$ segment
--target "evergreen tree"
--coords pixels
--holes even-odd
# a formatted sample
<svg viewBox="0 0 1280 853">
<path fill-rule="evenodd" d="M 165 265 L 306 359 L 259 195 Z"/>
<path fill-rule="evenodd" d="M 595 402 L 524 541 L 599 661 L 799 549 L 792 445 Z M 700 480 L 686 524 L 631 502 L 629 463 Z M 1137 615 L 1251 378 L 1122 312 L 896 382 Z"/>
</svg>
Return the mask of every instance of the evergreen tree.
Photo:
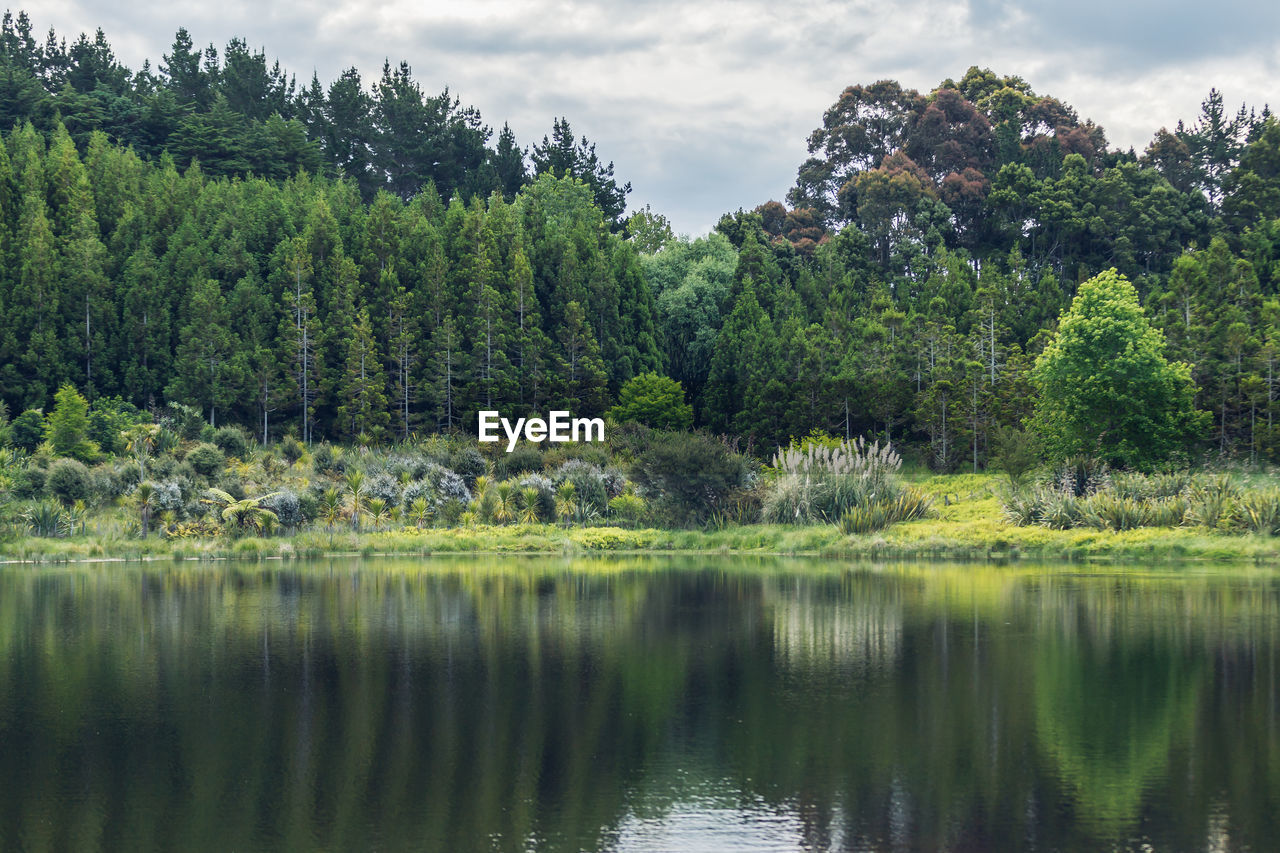
<svg viewBox="0 0 1280 853">
<path fill-rule="evenodd" d="M 209 412 L 209 422 L 216 427 L 218 409 L 224 410 L 240 397 L 245 376 L 245 358 L 230 330 L 230 320 L 225 299 L 216 280 L 200 279 L 192 282 L 189 297 L 188 319 L 179 332 L 173 378 L 165 390 L 169 398 L 195 404 Z"/>
<path fill-rule="evenodd" d="M 386 391 L 386 380 L 374 337 L 368 310 L 362 307 L 359 311 L 349 340 L 337 414 L 342 432 L 349 437 L 368 436 L 376 441 L 382 437 L 390 421 Z"/>
<path fill-rule="evenodd" d="M 607 402 L 607 380 L 598 345 L 581 307 L 577 302 L 570 302 L 566 308 L 565 322 L 560 332 L 560 341 L 562 362 L 558 382 L 565 405 L 575 410 L 575 414 L 594 415 L 602 412 Z"/>
</svg>

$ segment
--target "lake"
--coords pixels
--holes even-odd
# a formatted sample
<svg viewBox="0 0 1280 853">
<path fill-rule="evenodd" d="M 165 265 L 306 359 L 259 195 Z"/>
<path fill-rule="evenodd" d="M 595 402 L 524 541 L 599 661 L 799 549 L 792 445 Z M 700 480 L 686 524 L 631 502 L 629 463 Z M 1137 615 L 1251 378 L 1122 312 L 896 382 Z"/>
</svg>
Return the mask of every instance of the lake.
<svg viewBox="0 0 1280 853">
<path fill-rule="evenodd" d="M 529 558 L 349 559 L 239 564 L 162 563 L 0 568 L 0 850 L 344 850 L 509 851 L 931 850 L 1268 850 L 1280 846 L 1280 573 L 1250 568 L 1097 569 L 936 564 L 868 565 L 816 560 L 684 556 L 610 559 Z"/>
</svg>

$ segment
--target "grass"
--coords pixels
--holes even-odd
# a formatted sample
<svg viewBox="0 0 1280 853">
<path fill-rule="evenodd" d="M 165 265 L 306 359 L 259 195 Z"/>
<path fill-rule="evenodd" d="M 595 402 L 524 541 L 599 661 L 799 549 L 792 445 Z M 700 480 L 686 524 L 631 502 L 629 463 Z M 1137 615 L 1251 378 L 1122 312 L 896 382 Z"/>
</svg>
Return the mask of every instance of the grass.
<svg viewBox="0 0 1280 853">
<path fill-rule="evenodd" d="M 919 558 L 1008 561 L 1017 559 L 1086 562 L 1227 561 L 1264 563 L 1280 559 L 1280 539 L 1258 534 L 1228 534 L 1195 527 L 1147 528 L 1120 531 L 1087 529 L 1054 530 L 1037 525 L 1020 527 L 1004 521 L 996 491 L 1001 481 L 994 475 L 911 476 L 912 486 L 932 499 L 932 518 L 898 524 L 874 533 L 844 536 L 834 524 L 728 526 L 711 530 L 628 529 L 606 526 L 565 528 L 549 524 L 482 525 L 447 529 L 435 528 L 356 533 L 347 528 L 305 531 L 293 536 L 167 540 L 130 538 L 111 524 L 72 538 L 54 539 L 27 537 L 0 544 L 0 561 L 69 562 L 108 559 L 287 559 L 339 555 L 407 555 L 485 553 L 560 554 L 614 552 L 696 552 L 888 558 Z"/>
</svg>

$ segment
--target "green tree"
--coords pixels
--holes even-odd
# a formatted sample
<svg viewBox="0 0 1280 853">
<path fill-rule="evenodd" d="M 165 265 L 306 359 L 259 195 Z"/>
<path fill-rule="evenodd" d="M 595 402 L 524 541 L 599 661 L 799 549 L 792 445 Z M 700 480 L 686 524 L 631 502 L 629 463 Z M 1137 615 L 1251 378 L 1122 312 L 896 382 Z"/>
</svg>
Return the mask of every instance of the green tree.
<svg viewBox="0 0 1280 853">
<path fill-rule="evenodd" d="M 1113 269 L 1082 283 L 1069 309 L 1062 315 L 1057 332 L 1034 366 L 1031 380 L 1039 395 L 1031 423 L 1044 441 L 1047 453 L 1054 458 L 1090 453 L 1114 465 L 1148 467 L 1187 449 L 1190 442 L 1202 434 L 1210 416 L 1193 408 L 1194 390 L 1188 364 L 1166 361 L 1164 335 L 1148 323 L 1133 286 Z"/>
<path fill-rule="evenodd" d="M 343 431 L 350 437 L 365 435 L 377 439 L 381 437 L 390 421 L 386 391 L 386 379 L 375 341 L 367 309 L 361 308 L 348 345 L 345 370 L 341 388 L 338 416 Z"/>
<path fill-rule="evenodd" d="M 239 397 L 245 370 L 243 354 L 239 352 L 239 343 L 230 330 L 230 319 L 226 303 L 216 279 L 201 279 L 194 283 L 191 292 L 187 323 L 180 332 L 174 378 L 166 390 L 168 397 L 197 403 L 208 410 L 210 423 L 216 427 L 217 409 L 226 408 Z"/>
<path fill-rule="evenodd" d="M 98 455 L 100 449 L 88 437 L 88 402 L 70 383 L 64 383 L 55 394 L 55 407 L 48 417 L 46 425 L 46 435 L 56 455 L 70 457 L 91 463 Z"/>
<path fill-rule="evenodd" d="M 687 430 L 693 425 L 693 407 L 685 401 L 683 389 L 678 381 L 648 371 L 627 381 L 620 390 L 618 404 L 610 410 L 610 415 L 619 422 L 634 421 L 658 429 Z"/>
</svg>

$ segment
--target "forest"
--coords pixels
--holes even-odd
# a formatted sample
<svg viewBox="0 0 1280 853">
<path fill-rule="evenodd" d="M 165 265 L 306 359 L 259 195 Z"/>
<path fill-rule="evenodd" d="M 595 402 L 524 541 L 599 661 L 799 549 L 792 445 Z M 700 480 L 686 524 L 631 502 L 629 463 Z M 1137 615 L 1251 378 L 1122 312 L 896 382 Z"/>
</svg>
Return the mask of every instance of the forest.
<svg viewBox="0 0 1280 853">
<path fill-rule="evenodd" d="M 354 70 L 304 84 L 242 40 L 200 49 L 184 29 L 157 63 L 132 72 L 118 62 L 105 35 L 37 39 L 24 12 L 0 27 L 0 418 L 8 442 L 34 451 L 58 388 L 73 385 L 98 419 L 138 420 L 173 403 L 196 407 L 211 426 L 240 425 L 264 443 L 282 438 L 372 444 L 474 427 L 479 408 L 519 417 L 552 407 L 738 437 L 740 449 L 761 459 L 806 433 L 880 437 L 942 472 L 985 468 L 1003 431 L 1034 428 L 1035 368 L 1084 282 L 1106 273 L 1133 290 L 1162 357 L 1189 376 L 1189 417 L 1177 442 L 1113 456 L 1120 463 L 1204 459 L 1275 461 L 1280 455 L 1276 359 L 1280 316 L 1280 126 L 1267 108 L 1232 107 L 1213 89 L 1194 118 L 1157 131 L 1144 151 L 1110 149 L 1103 129 L 1021 79 L 975 67 L 922 93 L 888 80 L 847 87 L 821 117 L 787 198 L 727 213 L 707 236 L 677 237 L 659 211 L 626 211 L 630 188 L 562 116 L 542 140 L 523 147 L 507 125 L 497 132 L 447 88 L 431 95 L 401 62 L 368 83 Z"/>
</svg>

